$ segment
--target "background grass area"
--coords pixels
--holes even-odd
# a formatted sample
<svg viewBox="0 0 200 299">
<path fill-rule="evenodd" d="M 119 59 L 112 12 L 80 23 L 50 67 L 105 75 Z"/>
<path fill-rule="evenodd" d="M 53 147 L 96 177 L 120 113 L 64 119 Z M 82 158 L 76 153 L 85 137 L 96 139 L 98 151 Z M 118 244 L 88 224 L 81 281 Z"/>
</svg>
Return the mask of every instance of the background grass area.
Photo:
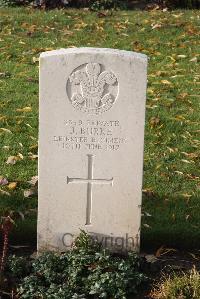
<svg viewBox="0 0 200 299">
<path fill-rule="evenodd" d="M 147 54 L 149 58 L 147 104 L 145 140 L 143 209 L 142 244 L 143 248 L 153 249 L 162 245 L 191 249 L 199 247 L 200 237 L 199 196 L 200 192 L 199 149 L 199 107 L 200 99 L 199 86 L 200 82 L 199 63 L 200 59 L 199 52 L 199 11 L 179 11 L 165 12 L 157 11 L 147 12 L 141 11 L 109 12 L 104 15 L 81 10 L 64 10 L 42 11 L 25 8 L 0 8 L 0 159 L 0 175 L 8 178 L 9 182 L 17 182 L 17 187 L 12 191 L 5 186 L 0 189 L 11 192 L 11 197 L 0 194 L 0 210 L 2 215 L 9 209 L 24 211 L 35 208 L 37 204 L 37 198 L 24 198 L 23 191 L 29 186 L 27 182 L 33 176 L 37 175 L 37 160 L 32 158 L 37 152 L 38 126 L 38 58 L 40 53 L 47 50 L 62 48 L 87 46 L 96 47 L 109 47 L 135 51 Z M 36 235 L 36 215 L 28 215 L 24 222 L 19 224 L 12 240 L 15 243 L 35 241 Z M 25 157 L 14 165 L 6 164 L 8 156 L 17 156 L 20 152 Z M 22 110 L 25 106 L 30 108 Z"/>
</svg>

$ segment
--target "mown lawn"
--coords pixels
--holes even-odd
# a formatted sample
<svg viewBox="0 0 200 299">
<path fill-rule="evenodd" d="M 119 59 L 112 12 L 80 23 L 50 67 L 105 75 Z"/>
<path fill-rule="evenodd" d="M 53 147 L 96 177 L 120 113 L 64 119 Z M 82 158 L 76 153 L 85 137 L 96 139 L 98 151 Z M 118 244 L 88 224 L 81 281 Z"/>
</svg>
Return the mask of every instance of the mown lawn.
<svg viewBox="0 0 200 299">
<path fill-rule="evenodd" d="M 96 47 L 110 47 L 145 53 L 149 56 L 148 86 L 145 143 L 143 201 L 142 247 L 150 250 L 164 245 L 172 247 L 187 248 L 191 249 L 200 246 L 200 219 L 199 215 L 200 203 L 200 173 L 199 166 L 200 156 L 199 139 L 200 127 L 199 116 L 200 94 L 199 89 L 200 85 L 200 56 L 199 51 L 200 15 L 198 11 L 149 12 L 135 11 L 128 11 L 110 12 L 105 15 L 81 10 L 65 10 L 41 11 L 24 8 L 0 8 L 0 161 L 0 175 L 17 184 L 1 187 L 0 200 L 0 210 L 2 215 L 11 209 L 23 212 L 37 208 L 37 198 L 24 198 L 24 190 L 30 187 L 27 181 L 37 174 L 38 104 L 38 57 L 41 52 L 52 49 L 87 46 Z M 36 215 L 34 211 L 26 216 L 24 222 L 19 222 L 13 238 L 13 243 L 35 242 L 36 234 Z M 18 156 L 17 164 L 5 164 L 9 156 Z"/>
</svg>

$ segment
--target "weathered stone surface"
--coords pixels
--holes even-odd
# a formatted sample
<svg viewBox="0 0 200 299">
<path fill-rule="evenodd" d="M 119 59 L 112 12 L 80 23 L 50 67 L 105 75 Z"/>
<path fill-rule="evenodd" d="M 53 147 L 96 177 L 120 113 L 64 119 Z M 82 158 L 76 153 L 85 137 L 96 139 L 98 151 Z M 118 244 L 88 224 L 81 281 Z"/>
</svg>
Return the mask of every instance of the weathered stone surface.
<svg viewBox="0 0 200 299">
<path fill-rule="evenodd" d="M 74 49 L 64 49 L 43 53 L 40 58 L 40 119 L 39 142 L 39 201 L 38 224 L 38 250 L 55 250 L 64 251 L 70 248 L 72 238 L 78 235 L 81 229 L 87 231 L 106 246 L 116 250 L 139 250 L 141 211 L 141 196 L 143 165 L 143 149 L 145 114 L 146 80 L 147 59 L 145 55 L 126 51 L 108 49 L 76 48 Z"/>
</svg>

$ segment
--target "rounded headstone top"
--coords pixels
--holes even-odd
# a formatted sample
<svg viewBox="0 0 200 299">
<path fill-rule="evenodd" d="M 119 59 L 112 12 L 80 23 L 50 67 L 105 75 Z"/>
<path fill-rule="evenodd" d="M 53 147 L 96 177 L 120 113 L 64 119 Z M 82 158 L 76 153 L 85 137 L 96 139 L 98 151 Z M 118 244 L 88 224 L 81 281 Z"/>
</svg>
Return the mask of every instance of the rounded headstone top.
<svg viewBox="0 0 200 299">
<path fill-rule="evenodd" d="M 82 53 L 91 54 L 100 54 L 117 55 L 123 57 L 142 60 L 144 63 L 147 62 L 147 56 L 144 54 L 139 53 L 131 51 L 121 50 L 117 49 L 105 48 L 96 48 L 86 47 L 83 47 L 79 48 L 63 48 L 56 50 L 48 51 L 41 53 L 40 57 L 43 58 L 51 56 L 63 55 L 70 54 L 84 54 Z"/>
</svg>

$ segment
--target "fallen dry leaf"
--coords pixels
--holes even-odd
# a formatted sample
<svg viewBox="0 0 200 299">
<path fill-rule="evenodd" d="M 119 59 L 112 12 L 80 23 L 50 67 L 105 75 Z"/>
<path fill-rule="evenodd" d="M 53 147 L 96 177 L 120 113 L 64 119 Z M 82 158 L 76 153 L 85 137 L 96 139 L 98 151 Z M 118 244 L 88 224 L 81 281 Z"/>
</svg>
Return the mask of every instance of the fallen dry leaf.
<svg viewBox="0 0 200 299">
<path fill-rule="evenodd" d="M 194 161 L 190 161 L 183 159 L 180 160 L 183 162 L 189 164 L 194 163 Z"/>
<path fill-rule="evenodd" d="M 35 186 L 37 184 L 38 180 L 38 176 L 33 176 L 30 181 L 28 181 L 29 184 L 33 186 Z"/>
<path fill-rule="evenodd" d="M 3 146 L 3 149 L 6 150 L 10 150 L 10 146 Z"/>
<path fill-rule="evenodd" d="M 150 126 L 153 127 L 154 127 L 160 124 L 160 118 L 158 117 L 152 117 L 149 121 Z"/>
<path fill-rule="evenodd" d="M 159 257 L 166 254 L 170 252 L 174 252 L 178 251 L 173 248 L 166 248 L 163 246 L 161 246 L 156 252 L 155 256 L 158 257 Z"/>
<path fill-rule="evenodd" d="M 162 27 L 162 25 L 160 24 L 153 24 L 151 25 L 152 29 L 152 30 L 157 29 Z"/>
<path fill-rule="evenodd" d="M 29 158 L 32 160 L 34 160 L 38 159 L 38 155 L 34 154 L 30 152 L 29 154 Z"/>
<path fill-rule="evenodd" d="M 183 172 L 179 171 L 174 171 L 174 173 L 176 173 L 180 175 L 183 175 Z"/>
<path fill-rule="evenodd" d="M 25 107 L 23 108 L 19 108 L 15 110 L 18 112 L 31 112 L 32 110 L 32 108 L 30 107 Z"/>
<path fill-rule="evenodd" d="M 146 224 L 143 224 L 144 227 L 149 228 L 150 228 L 150 225 L 149 225 L 145 223 Z"/>
<path fill-rule="evenodd" d="M 3 186 L 8 184 L 8 181 L 5 177 L 1 176 L 0 177 L 0 186 Z"/>
<path fill-rule="evenodd" d="M 9 190 L 14 190 L 17 186 L 17 182 L 11 182 L 11 184 L 10 182 L 8 186 L 7 186 Z"/>
<path fill-rule="evenodd" d="M 145 258 L 147 262 L 148 263 L 153 263 L 157 261 L 158 260 L 156 256 L 152 254 L 148 254 L 144 256 L 146 257 Z"/>
<path fill-rule="evenodd" d="M 152 215 L 150 213 L 146 212 L 145 211 L 145 215 L 148 217 L 152 217 Z"/>
<path fill-rule="evenodd" d="M 38 148 L 38 144 L 33 144 L 35 145 L 32 145 L 28 148 L 31 150 L 37 149 Z"/>
<path fill-rule="evenodd" d="M 1 131 L 8 133 L 13 133 L 8 129 L 4 128 L 0 128 L 0 132 Z"/>
<path fill-rule="evenodd" d="M 188 56 L 184 55 L 179 55 L 176 57 L 181 58 L 186 58 Z"/>
<path fill-rule="evenodd" d="M 0 188 L 0 193 L 3 195 L 11 196 L 12 195 L 8 192 L 4 190 L 1 190 Z"/>
<path fill-rule="evenodd" d="M 156 195 L 155 194 L 154 191 L 149 188 L 148 189 L 144 189 L 142 190 L 143 194 L 145 194 L 147 197 L 152 198 Z"/>
<path fill-rule="evenodd" d="M 11 75 L 9 72 L 0 72 L 0 78 L 9 78 Z"/>
<path fill-rule="evenodd" d="M 166 80 L 161 80 L 161 83 L 165 85 L 171 85 L 172 83 L 170 81 Z"/>
<path fill-rule="evenodd" d="M 198 260 L 199 262 L 199 257 L 192 253 L 188 252 L 189 255 L 193 257 L 193 259 Z"/>
<path fill-rule="evenodd" d="M 23 155 L 20 153 L 18 153 L 17 156 L 9 156 L 6 162 L 6 164 L 12 164 L 12 165 L 16 164 L 17 161 L 22 160 L 23 160 Z"/>
<path fill-rule="evenodd" d="M 189 214 L 185 216 L 186 222 L 190 217 L 190 215 Z"/>
<path fill-rule="evenodd" d="M 197 62 L 198 61 L 197 57 L 195 57 L 191 59 L 190 62 Z"/>
<path fill-rule="evenodd" d="M 12 165 L 16 164 L 16 163 L 19 158 L 16 156 L 12 156 L 8 157 L 8 158 L 6 162 L 6 164 L 12 164 Z"/>
<path fill-rule="evenodd" d="M 182 193 L 181 195 L 185 198 L 190 199 L 188 198 L 192 197 L 192 195 L 187 193 Z"/>
<path fill-rule="evenodd" d="M 17 158 L 18 156 L 20 160 L 23 160 L 24 157 L 23 156 L 21 153 L 18 153 Z"/>
<path fill-rule="evenodd" d="M 24 197 L 27 198 L 31 197 L 32 196 L 37 195 L 38 191 L 38 190 L 37 186 L 32 186 L 31 188 L 24 191 Z"/>
<path fill-rule="evenodd" d="M 35 63 L 39 62 L 39 58 L 37 57 L 33 57 L 33 63 Z"/>
<path fill-rule="evenodd" d="M 187 157 L 192 158 L 190 159 L 197 158 L 199 157 L 199 154 L 197 153 L 192 153 L 180 152 L 183 154 Z"/>
</svg>

